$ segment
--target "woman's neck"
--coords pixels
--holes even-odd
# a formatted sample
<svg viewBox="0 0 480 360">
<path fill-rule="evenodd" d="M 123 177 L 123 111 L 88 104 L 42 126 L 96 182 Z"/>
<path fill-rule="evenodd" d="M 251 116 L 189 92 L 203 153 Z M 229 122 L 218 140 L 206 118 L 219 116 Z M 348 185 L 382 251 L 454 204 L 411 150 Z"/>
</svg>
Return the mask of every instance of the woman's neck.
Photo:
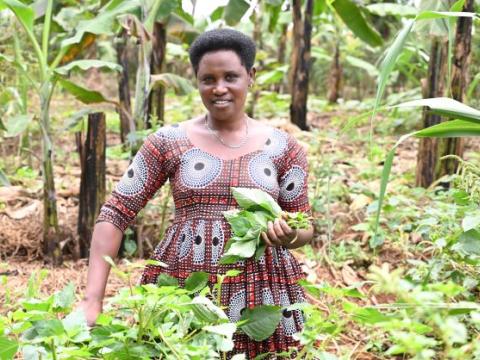
<svg viewBox="0 0 480 360">
<path fill-rule="evenodd" d="M 220 132 L 224 132 L 228 133 L 229 132 L 244 131 L 246 122 L 248 118 L 246 114 L 242 114 L 242 115 L 233 119 L 224 120 L 220 120 L 216 119 L 209 114 L 207 114 L 206 119 L 208 126 L 212 129 Z"/>
</svg>

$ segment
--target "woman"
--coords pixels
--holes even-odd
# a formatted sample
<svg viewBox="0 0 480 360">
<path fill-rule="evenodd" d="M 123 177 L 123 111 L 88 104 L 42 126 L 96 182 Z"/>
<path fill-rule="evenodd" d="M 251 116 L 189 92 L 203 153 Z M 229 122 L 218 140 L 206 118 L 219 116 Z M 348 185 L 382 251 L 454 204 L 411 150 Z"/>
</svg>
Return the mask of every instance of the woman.
<svg viewBox="0 0 480 360">
<path fill-rule="evenodd" d="M 167 264 L 167 268 L 147 265 L 142 276 L 141 283 L 155 283 L 161 271 L 178 278 L 181 286 L 192 271 L 209 272 L 211 285 L 215 282 L 217 273 L 223 273 L 232 268 L 241 268 L 243 273 L 226 281 L 222 287 L 222 304 L 228 306 L 228 315 L 231 321 L 239 320 L 243 308 L 264 304 L 279 304 L 285 306 L 303 300 L 303 291 L 296 283 L 303 276 L 299 266 L 287 249 L 302 246 L 312 239 L 313 229 L 293 231 L 283 219 L 270 223 L 262 238 L 268 246 L 264 256 L 258 261 L 251 259 L 232 265 L 218 265 L 224 245 L 230 236 L 230 228 L 221 212 L 238 207 L 231 194 L 230 187 L 247 187 L 260 188 L 273 196 L 285 211 L 310 211 L 307 196 L 307 164 L 304 149 L 290 136 L 248 117 L 244 111 L 248 88 L 252 86 L 255 78 L 255 45 L 250 38 L 237 31 L 229 29 L 218 29 L 201 34 L 190 47 L 190 58 L 197 80 L 199 92 L 207 111 L 205 115 L 184 122 L 178 125 L 164 127 L 148 137 L 113 192 L 112 196 L 101 209 L 93 234 L 85 300 L 81 302 L 89 323 L 93 323 L 101 310 L 109 267 L 102 258 L 106 255 L 113 257 L 117 254 L 123 232 L 158 189 L 169 179 L 172 187 L 175 206 L 175 218 L 155 252 L 153 258 Z M 284 311 L 282 323 L 271 338 L 262 342 L 255 342 L 243 334 L 235 334 L 235 353 L 246 353 L 248 358 L 266 352 L 279 352 L 298 345 L 291 336 L 303 326 L 301 312 Z"/>
</svg>

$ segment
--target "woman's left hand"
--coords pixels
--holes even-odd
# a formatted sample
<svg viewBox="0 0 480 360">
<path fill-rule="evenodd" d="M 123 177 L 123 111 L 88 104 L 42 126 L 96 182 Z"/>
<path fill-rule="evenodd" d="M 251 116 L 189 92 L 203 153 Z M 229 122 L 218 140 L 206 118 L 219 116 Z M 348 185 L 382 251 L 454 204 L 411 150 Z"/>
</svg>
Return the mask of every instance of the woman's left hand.
<svg viewBox="0 0 480 360">
<path fill-rule="evenodd" d="M 269 221 L 267 225 L 268 228 L 266 232 L 262 232 L 261 236 L 265 243 L 269 246 L 276 247 L 281 246 L 286 247 L 296 240 L 298 236 L 297 230 L 293 229 L 288 225 L 284 219 L 277 219 L 273 222 Z"/>
</svg>

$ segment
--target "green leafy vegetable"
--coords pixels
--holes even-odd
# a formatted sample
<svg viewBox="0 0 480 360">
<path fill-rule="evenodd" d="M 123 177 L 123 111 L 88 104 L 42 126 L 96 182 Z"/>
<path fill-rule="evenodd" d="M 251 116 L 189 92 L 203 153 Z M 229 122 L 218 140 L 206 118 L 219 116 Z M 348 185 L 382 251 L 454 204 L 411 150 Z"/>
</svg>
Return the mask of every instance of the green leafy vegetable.
<svg viewBox="0 0 480 360">
<path fill-rule="evenodd" d="M 238 204 L 242 209 L 236 209 L 224 212 L 224 216 L 230 225 L 232 230 L 232 236 L 226 244 L 224 254 L 220 260 L 220 264 L 233 264 L 243 259 L 251 258 L 253 255 L 257 260 L 263 255 L 266 247 L 261 238 L 261 233 L 267 230 L 267 225 L 269 221 L 273 221 L 278 218 L 283 218 L 292 229 L 307 229 L 310 225 L 309 216 L 303 212 L 290 213 L 284 212 L 273 198 L 267 193 L 259 189 L 241 188 L 232 188 L 232 193 Z"/>
</svg>

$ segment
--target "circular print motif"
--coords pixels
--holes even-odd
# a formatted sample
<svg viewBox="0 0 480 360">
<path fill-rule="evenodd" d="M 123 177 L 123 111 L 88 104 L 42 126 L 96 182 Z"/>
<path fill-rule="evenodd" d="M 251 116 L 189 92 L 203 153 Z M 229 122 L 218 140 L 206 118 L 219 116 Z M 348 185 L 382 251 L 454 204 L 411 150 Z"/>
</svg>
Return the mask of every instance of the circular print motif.
<svg viewBox="0 0 480 360">
<path fill-rule="evenodd" d="M 265 190 L 274 190 L 277 185 L 278 187 L 277 178 L 277 171 L 275 166 L 271 159 L 264 152 L 252 158 L 249 163 L 248 169 L 250 177 L 256 184 Z"/>
<path fill-rule="evenodd" d="M 270 133 L 268 138 L 265 143 L 263 149 L 265 153 L 271 157 L 276 157 L 280 155 L 284 152 L 287 147 L 288 143 L 288 139 L 287 134 L 277 129 L 273 129 Z"/>
<path fill-rule="evenodd" d="M 287 202 L 295 200 L 301 193 L 304 186 L 305 179 L 306 175 L 305 171 L 300 167 L 295 165 L 281 178 L 280 185 L 280 192 L 279 196 L 282 200 Z"/>
<path fill-rule="evenodd" d="M 127 196 L 131 196 L 136 194 L 142 191 L 145 187 L 148 175 L 147 166 L 145 159 L 141 153 L 137 153 L 132 162 L 129 166 L 119 182 L 116 187 L 116 191 L 121 194 Z"/>
<path fill-rule="evenodd" d="M 184 129 L 177 124 L 172 124 L 174 125 L 165 126 L 157 130 L 156 135 L 156 136 L 171 139 L 178 139 L 185 138 L 186 136 Z"/>
<path fill-rule="evenodd" d="M 191 188 L 202 188 L 210 184 L 220 175 L 222 168 L 221 160 L 197 148 L 192 148 L 184 153 L 181 160 L 180 173 L 181 179 L 184 185 Z"/>
</svg>

